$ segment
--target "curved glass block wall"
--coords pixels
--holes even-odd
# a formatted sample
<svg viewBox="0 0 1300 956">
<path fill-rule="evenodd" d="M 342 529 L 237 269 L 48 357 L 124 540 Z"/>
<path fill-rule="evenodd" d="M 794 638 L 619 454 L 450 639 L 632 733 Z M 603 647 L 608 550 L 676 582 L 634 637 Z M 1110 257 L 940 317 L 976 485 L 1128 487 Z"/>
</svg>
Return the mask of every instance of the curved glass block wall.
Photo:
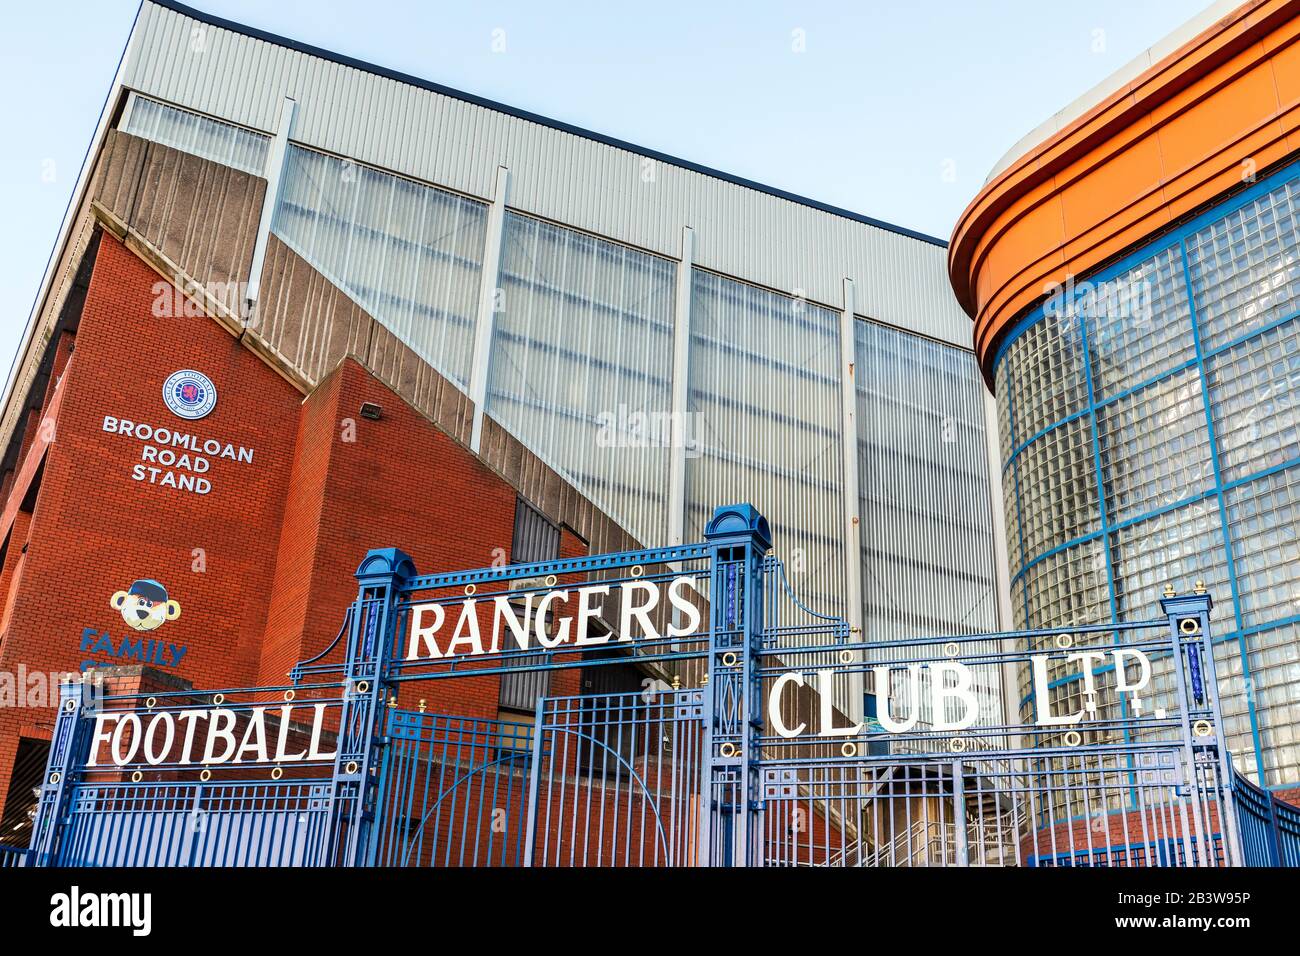
<svg viewBox="0 0 1300 956">
<path fill-rule="evenodd" d="M 1291 166 L 1255 184 L 1124 260 L 1050 296 L 1045 305 L 1024 319 L 1001 346 L 994 366 L 1014 609 L 1019 627 L 1052 628 L 1158 617 L 1160 592 L 1168 581 L 1183 591 L 1202 580 L 1214 597 L 1215 656 L 1223 691 L 1228 742 L 1239 767 L 1271 786 L 1300 782 L 1300 548 L 1300 236 L 1300 167 Z M 1077 683 L 1067 681 L 1053 691 L 1064 708 Z M 1022 711 L 1034 706 L 1024 678 L 1019 688 Z"/>
</svg>

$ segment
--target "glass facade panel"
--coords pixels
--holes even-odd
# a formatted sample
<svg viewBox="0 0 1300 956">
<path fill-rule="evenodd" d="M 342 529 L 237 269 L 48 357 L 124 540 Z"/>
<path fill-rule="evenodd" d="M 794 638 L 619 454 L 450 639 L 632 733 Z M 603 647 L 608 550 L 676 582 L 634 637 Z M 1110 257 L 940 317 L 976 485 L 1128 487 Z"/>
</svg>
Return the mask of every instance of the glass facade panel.
<svg viewBox="0 0 1300 956">
<path fill-rule="evenodd" d="M 859 319 L 855 324 L 857 418 L 864 619 L 864 630 L 872 641 L 934 635 L 997 630 L 991 508 L 982 379 L 971 353 Z"/>
<path fill-rule="evenodd" d="M 669 459 L 675 263 L 607 241 L 509 212 L 505 221 L 500 281 L 503 297 L 496 317 L 488 389 L 487 411 L 646 546 L 665 545 Z"/>
<path fill-rule="evenodd" d="M 1033 628 L 1052 628 L 1086 620 L 1108 621 L 1112 612 L 1123 621 L 1159 617 L 1159 598 L 1167 582 L 1183 593 L 1202 580 L 1214 598 L 1215 661 L 1221 679 L 1226 733 L 1239 767 L 1270 785 L 1300 782 L 1297 698 L 1300 602 L 1300 392 L 1300 241 L 1295 214 L 1300 166 L 1292 166 L 1245 190 L 1124 262 L 1076 285 L 1068 308 L 1047 307 L 1003 348 L 994 371 L 1004 463 L 1004 498 L 1013 572 L 1024 559 L 1031 565 L 1011 582 L 1017 623 Z M 1081 495 L 1094 422 L 1104 499 Z M 1077 342 L 1086 343 L 1092 389 L 1078 377 Z"/>
<path fill-rule="evenodd" d="M 1035 488 L 1033 496 L 1022 496 L 1020 517 L 1025 560 L 1029 561 L 1062 542 L 1094 532 L 1100 528 L 1096 472 L 1089 418 L 1078 418 L 1040 436 L 1022 451 L 1016 462 L 1021 487 Z"/>
<path fill-rule="evenodd" d="M 1300 683 L 1300 625 L 1292 623 L 1252 635 L 1249 661 L 1253 693 L 1263 746 L 1266 775 L 1274 779 L 1293 781 L 1300 776 L 1300 695 L 1296 690 Z"/>
<path fill-rule="evenodd" d="M 1084 408 L 1087 403 L 1087 386 L 1082 338 L 1073 315 L 1059 318 L 1048 317 L 1026 329 L 1011 345 L 1002 360 L 1007 370 L 1007 383 L 1011 404 L 1011 426 L 1013 446 L 1021 445 L 1048 426 Z"/>
<path fill-rule="evenodd" d="M 170 106 L 132 93 L 119 123 L 121 132 L 147 139 L 263 178 L 270 137 L 234 125 Z"/>
<path fill-rule="evenodd" d="M 1292 177 L 1186 237 L 1187 254 L 1203 349 L 1212 350 L 1300 310 L 1300 258 L 1297 247 L 1297 203 L 1300 199 L 1300 179 Z"/>
<path fill-rule="evenodd" d="M 1227 492 L 1227 506 L 1243 623 L 1249 627 L 1300 615 L 1300 466 L 1264 476 Z"/>
<path fill-rule="evenodd" d="M 290 248 L 350 296 L 423 359 L 462 388 L 467 384 L 472 359 L 473 333 L 485 239 L 486 205 L 442 190 L 318 152 L 290 145 L 286 153 L 281 191 L 271 228 Z"/>
<path fill-rule="evenodd" d="M 843 613 L 843 559 L 842 430 L 839 384 L 839 314 L 828 309 L 697 269 L 693 273 L 688 411 L 701 443 L 696 455 L 687 459 L 687 540 L 699 540 L 714 507 L 720 502 L 749 501 L 768 517 L 776 533 L 775 552 L 784 560 L 793 590 L 813 611 Z"/>
<path fill-rule="evenodd" d="M 1173 504 L 1213 486 L 1213 471 L 1199 374 L 1193 370 L 1172 376 L 1099 409 L 1097 422 L 1108 513 L 1114 523 Z"/>
<path fill-rule="evenodd" d="M 1214 627 L 1233 627 L 1233 609 L 1229 597 L 1231 593 L 1217 498 L 1209 497 L 1193 503 L 1123 527 L 1113 535 L 1113 565 L 1118 617 L 1125 621 L 1151 620 L 1160 617 L 1159 600 L 1166 585 L 1175 582 L 1186 584 L 1202 581 L 1210 593 L 1221 597 L 1210 613 Z"/>
<path fill-rule="evenodd" d="M 1195 357 L 1190 305 L 1187 298 L 1181 249 L 1176 245 L 1108 281 L 1086 286 L 1076 307 L 1086 325 L 1095 399 L 1100 401 L 1167 372 Z"/>
<path fill-rule="evenodd" d="M 1300 458 L 1300 321 L 1293 320 L 1217 355 L 1208 362 L 1207 371 L 1223 480 L 1230 482 Z"/>
<path fill-rule="evenodd" d="M 1002 475 L 1002 484 L 1004 515 L 1007 532 L 1007 547 L 1011 569 L 1019 569 L 1025 564 L 1021 538 L 1019 504 L 1016 486 L 1017 477 L 1016 472 L 1017 464 L 1014 460 L 1005 466 Z"/>
</svg>

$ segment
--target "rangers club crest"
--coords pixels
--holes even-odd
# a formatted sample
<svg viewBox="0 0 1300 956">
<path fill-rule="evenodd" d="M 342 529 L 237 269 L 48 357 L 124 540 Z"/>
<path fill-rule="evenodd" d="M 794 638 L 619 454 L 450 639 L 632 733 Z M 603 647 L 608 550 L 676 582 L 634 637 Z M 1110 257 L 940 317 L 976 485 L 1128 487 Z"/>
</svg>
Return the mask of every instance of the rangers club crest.
<svg viewBox="0 0 1300 956">
<path fill-rule="evenodd" d="M 196 420 L 205 417 L 215 408 L 217 397 L 216 388 L 207 376 L 195 370 L 180 370 L 169 376 L 163 385 L 163 398 L 167 407 L 178 417 L 189 420 Z"/>
</svg>

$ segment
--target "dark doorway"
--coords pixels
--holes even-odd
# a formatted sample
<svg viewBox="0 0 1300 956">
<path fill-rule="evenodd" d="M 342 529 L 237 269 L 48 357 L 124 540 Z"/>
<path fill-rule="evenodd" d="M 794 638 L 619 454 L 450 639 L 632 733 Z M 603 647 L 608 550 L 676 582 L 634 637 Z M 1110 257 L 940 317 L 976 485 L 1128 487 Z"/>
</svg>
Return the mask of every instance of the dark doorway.
<svg viewBox="0 0 1300 956">
<path fill-rule="evenodd" d="M 27 848 L 30 843 L 34 813 L 37 803 L 36 792 L 40 786 L 47 763 L 50 745 L 48 741 L 21 737 L 5 802 L 3 816 L 0 820 L 0 843 Z"/>
</svg>

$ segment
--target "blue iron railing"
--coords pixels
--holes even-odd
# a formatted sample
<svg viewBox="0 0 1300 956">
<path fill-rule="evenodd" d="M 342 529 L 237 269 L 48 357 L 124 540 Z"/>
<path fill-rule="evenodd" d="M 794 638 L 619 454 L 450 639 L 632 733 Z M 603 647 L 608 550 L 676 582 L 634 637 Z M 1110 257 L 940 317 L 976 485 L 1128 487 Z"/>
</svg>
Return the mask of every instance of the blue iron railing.
<svg viewBox="0 0 1300 956">
<path fill-rule="evenodd" d="M 294 668 L 288 686 L 97 695 L 79 683 L 64 684 L 34 827 L 32 856 L 0 855 L 2 865 L 648 866 L 1293 865 L 1300 863 L 1300 812 L 1233 778 L 1223 734 L 1209 630 L 1210 594 L 1169 594 L 1153 619 L 1056 630 L 966 634 L 881 641 L 801 605 L 772 555 L 768 523 L 749 505 L 718 509 L 701 544 L 423 576 L 394 548 L 370 551 L 358 570 L 358 595 L 333 646 Z M 399 709 L 398 694 L 442 681 L 578 668 L 580 680 L 621 661 L 641 664 L 642 688 L 540 697 L 531 719 L 503 720 L 480 691 L 445 698 L 481 712 L 458 716 Z M 1009 722 L 1000 702 L 1006 672 L 1033 676 L 1034 719 Z M 607 613 L 618 629 L 586 620 Z M 481 625 L 478 608 L 491 609 L 492 626 Z M 1238 821 L 1249 852 L 1239 851 Z"/>
<path fill-rule="evenodd" d="M 1256 867 L 1300 867 L 1300 809 L 1279 799 L 1271 793 L 1256 786 L 1240 774 L 1234 774 L 1233 789 L 1238 814 L 1241 845 L 1244 865 Z"/>
<path fill-rule="evenodd" d="M 30 854 L 29 849 L 0 844 L 0 868 L 23 867 L 27 865 Z"/>
</svg>

